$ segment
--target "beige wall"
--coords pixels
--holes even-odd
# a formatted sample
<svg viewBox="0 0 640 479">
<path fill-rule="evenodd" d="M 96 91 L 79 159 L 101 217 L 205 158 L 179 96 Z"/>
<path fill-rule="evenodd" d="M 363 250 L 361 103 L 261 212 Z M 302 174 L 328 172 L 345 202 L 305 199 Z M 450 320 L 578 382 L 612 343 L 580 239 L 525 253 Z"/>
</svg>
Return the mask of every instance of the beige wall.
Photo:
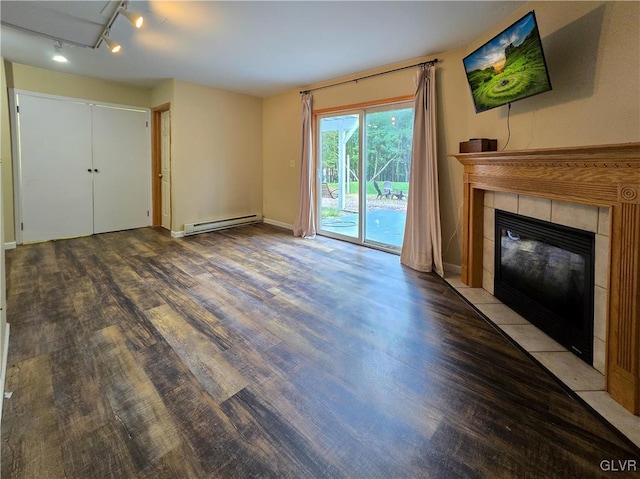
<svg viewBox="0 0 640 479">
<path fill-rule="evenodd" d="M 11 64 L 5 69 L 5 61 L 0 57 L 0 135 L 0 152 L 2 160 L 2 181 L 0 186 L 3 208 L 3 215 L 4 237 L 0 240 L 6 243 L 14 241 L 15 235 L 13 210 L 12 157 L 11 136 L 8 101 L 9 95 L 7 88 L 8 79 L 11 74 Z"/>
<path fill-rule="evenodd" d="M 263 155 L 264 163 L 263 186 L 263 212 L 265 219 L 286 225 L 291 225 L 296 214 L 298 204 L 297 199 L 300 171 L 299 165 L 301 144 L 300 105 L 300 95 L 296 90 L 284 94 L 264 99 L 263 106 Z M 289 166 L 293 161 L 294 167 Z"/>
<path fill-rule="evenodd" d="M 13 75 L 13 87 L 17 89 L 74 98 L 93 100 L 101 102 L 144 107 L 150 107 L 150 89 L 142 88 L 115 82 L 65 73 L 20 64 L 12 63 Z"/>
<path fill-rule="evenodd" d="M 535 10 L 553 88 L 551 92 L 513 103 L 511 111 L 511 138 L 508 149 L 522 149 L 552 146 L 567 146 L 618 143 L 640 140 L 640 2 L 533 2 L 524 6 L 511 17 L 468 48 L 469 53 L 503 28 L 530 10 Z M 507 138 L 506 107 L 478 114 L 470 113 L 469 136 L 498 138 L 498 148 L 503 147 Z M 471 97 L 467 95 L 467 110 L 473 112 Z"/>
<path fill-rule="evenodd" d="M 636 2 L 534 2 L 527 4 L 466 48 L 430 56 L 424 59 L 437 57 L 438 99 L 439 172 L 444 262 L 459 265 L 461 261 L 460 222 L 462 199 L 462 168 L 456 160 L 446 156 L 459 150 L 459 142 L 474 137 L 497 138 L 499 148 L 503 147 L 507 138 L 506 106 L 475 115 L 462 64 L 462 58 L 530 10 L 535 9 L 554 91 L 514 103 L 511 112 L 511 138 L 508 149 L 520 149 L 640 141 L 640 38 L 639 27 L 640 5 Z M 265 126 L 264 153 L 265 217 L 289 225 L 294 221 L 297 201 L 299 166 L 299 91 L 293 92 L 265 99 L 263 122 Z M 314 108 L 318 109 L 384 99 L 413 93 L 413 71 L 409 70 L 314 92 Z M 288 159 L 293 157 L 296 161 L 295 174 L 284 173 Z M 281 126 L 276 140 L 270 137 L 277 124 Z M 423 59 L 416 59 L 405 64 L 417 63 Z"/>
<path fill-rule="evenodd" d="M 174 98 L 174 94 L 175 82 L 172 78 L 163 82 L 151 90 L 151 107 L 154 108 L 162 105 L 168 103 L 173 103 Z"/>
<path fill-rule="evenodd" d="M 174 86 L 171 118 L 172 136 L 172 231 L 180 231 L 188 223 L 227 218 L 233 216 L 262 212 L 262 99 L 250 96 L 176 80 Z"/>
</svg>

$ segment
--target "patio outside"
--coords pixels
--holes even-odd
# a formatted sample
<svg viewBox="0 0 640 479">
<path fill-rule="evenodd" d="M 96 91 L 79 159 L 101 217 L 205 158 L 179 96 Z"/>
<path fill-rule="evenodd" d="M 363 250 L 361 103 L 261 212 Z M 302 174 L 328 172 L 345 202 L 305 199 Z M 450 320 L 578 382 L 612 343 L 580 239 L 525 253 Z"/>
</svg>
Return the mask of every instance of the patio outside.
<svg viewBox="0 0 640 479">
<path fill-rule="evenodd" d="M 395 197 L 383 197 L 379 198 L 372 182 L 367 182 L 367 209 L 365 217 L 365 237 L 369 241 L 380 243 L 397 248 L 401 247 L 403 239 L 406 217 L 407 201 L 406 197 L 402 199 Z M 353 237 L 358 237 L 358 226 L 359 200 L 356 183 L 352 185 L 353 193 L 345 195 L 344 209 L 338 209 L 338 198 L 322 198 L 321 227 L 327 231 Z M 408 183 L 402 182 L 392 182 L 392 191 L 402 191 L 404 196 L 408 196 Z M 331 190 L 335 189 L 336 185 L 327 184 Z"/>
<path fill-rule="evenodd" d="M 318 121 L 320 166 L 317 186 L 320 199 L 319 232 L 337 235 L 366 244 L 374 243 L 386 248 L 400 250 L 403 241 L 406 216 L 410 168 L 413 121 L 413 104 L 406 102 L 401 104 L 393 104 L 340 114 L 321 117 Z M 360 223 L 365 226 L 360 237 Z"/>
</svg>

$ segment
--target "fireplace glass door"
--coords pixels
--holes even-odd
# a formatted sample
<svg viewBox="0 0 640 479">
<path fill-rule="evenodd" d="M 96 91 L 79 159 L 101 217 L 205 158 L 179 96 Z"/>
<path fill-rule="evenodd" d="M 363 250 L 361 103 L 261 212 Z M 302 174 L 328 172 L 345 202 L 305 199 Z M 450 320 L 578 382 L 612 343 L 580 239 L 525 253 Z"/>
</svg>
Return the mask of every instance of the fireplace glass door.
<svg viewBox="0 0 640 479">
<path fill-rule="evenodd" d="M 587 362 L 592 364 L 593 324 L 594 253 L 594 234 L 584 231 L 496 210 L 495 251 L 495 276 L 494 292 L 495 296 Z"/>
</svg>

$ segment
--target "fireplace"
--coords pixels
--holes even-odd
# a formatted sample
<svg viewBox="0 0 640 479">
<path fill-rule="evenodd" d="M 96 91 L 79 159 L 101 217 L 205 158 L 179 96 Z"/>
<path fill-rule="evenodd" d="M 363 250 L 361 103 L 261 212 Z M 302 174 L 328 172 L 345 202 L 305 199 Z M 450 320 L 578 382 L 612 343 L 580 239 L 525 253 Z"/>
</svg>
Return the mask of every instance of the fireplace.
<svg viewBox="0 0 640 479">
<path fill-rule="evenodd" d="M 494 295 L 586 362 L 591 365 L 593 360 L 594 290 L 595 235 L 589 232 L 503 211 L 495 210 L 495 244 Z"/>
<path fill-rule="evenodd" d="M 606 296 L 601 292 L 597 295 L 604 303 L 606 336 L 604 346 L 606 360 L 605 369 L 606 390 L 613 398 L 634 414 L 640 415 L 640 143 L 605 145 L 459 154 L 453 155 L 464 165 L 463 186 L 462 252 L 461 281 L 471 287 L 481 287 L 483 280 L 484 191 L 489 191 L 525 195 L 546 200 L 576 203 L 608 210 L 606 232 L 609 240 L 596 247 L 598 258 L 605 254 L 608 261 L 600 266 L 607 268 L 607 284 L 598 286 L 607 288 Z"/>
</svg>

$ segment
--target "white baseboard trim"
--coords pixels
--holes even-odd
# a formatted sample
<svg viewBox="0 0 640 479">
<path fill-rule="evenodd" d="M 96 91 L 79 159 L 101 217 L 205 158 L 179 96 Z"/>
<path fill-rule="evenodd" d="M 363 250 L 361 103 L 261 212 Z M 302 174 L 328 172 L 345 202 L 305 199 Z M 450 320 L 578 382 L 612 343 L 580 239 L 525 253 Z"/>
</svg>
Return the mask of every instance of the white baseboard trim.
<svg viewBox="0 0 640 479">
<path fill-rule="evenodd" d="M 289 230 L 293 231 L 293 225 L 274 220 L 267 218 L 263 218 L 263 222 L 271 225 L 283 228 Z"/>
<path fill-rule="evenodd" d="M 443 266 L 445 273 L 457 274 L 461 274 L 461 267 L 462 266 L 453 264 L 447 263 L 443 263 Z"/>
<path fill-rule="evenodd" d="M 171 237 L 176 238 L 180 238 L 185 236 L 185 235 L 184 231 L 171 231 Z"/>
<path fill-rule="evenodd" d="M 4 249 L 7 250 L 11 249 L 15 249 L 17 245 L 16 241 L 12 241 L 14 242 L 8 242 L 4 243 Z"/>
<path fill-rule="evenodd" d="M 9 342 L 10 325 L 7 323 L 5 327 L 4 341 L 4 345 L 2 361 L 2 367 L 0 373 L 0 421 L 1 423 L 3 403 L 5 390 L 5 385 L 7 365 Z"/>
</svg>

